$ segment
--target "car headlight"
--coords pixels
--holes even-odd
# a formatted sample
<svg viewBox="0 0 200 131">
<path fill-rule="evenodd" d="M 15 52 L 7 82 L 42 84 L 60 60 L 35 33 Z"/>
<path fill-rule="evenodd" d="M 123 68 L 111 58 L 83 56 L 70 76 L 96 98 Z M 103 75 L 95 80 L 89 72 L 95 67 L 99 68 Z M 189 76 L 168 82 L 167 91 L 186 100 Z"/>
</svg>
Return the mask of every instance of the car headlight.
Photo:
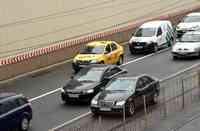
<svg viewBox="0 0 200 131">
<path fill-rule="evenodd" d="M 97 105 L 97 103 L 98 103 L 96 99 L 92 99 L 91 104 L 93 105 Z"/>
<path fill-rule="evenodd" d="M 65 91 L 63 88 L 59 89 L 62 90 L 60 91 L 64 93 Z"/>
<path fill-rule="evenodd" d="M 73 59 L 73 63 L 76 63 L 78 61 L 75 59 Z"/>
<path fill-rule="evenodd" d="M 191 30 L 195 30 L 199 29 L 199 26 L 195 26 L 191 27 Z"/>
<path fill-rule="evenodd" d="M 116 106 L 123 106 L 125 103 L 125 101 L 117 101 L 116 104 Z"/>
<path fill-rule="evenodd" d="M 86 90 L 85 93 L 93 93 L 95 91 L 92 89 L 88 89 L 90 90 Z"/>
<path fill-rule="evenodd" d="M 90 64 L 91 63 L 95 63 L 94 64 L 99 62 L 96 60 L 91 60 Z"/>
</svg>

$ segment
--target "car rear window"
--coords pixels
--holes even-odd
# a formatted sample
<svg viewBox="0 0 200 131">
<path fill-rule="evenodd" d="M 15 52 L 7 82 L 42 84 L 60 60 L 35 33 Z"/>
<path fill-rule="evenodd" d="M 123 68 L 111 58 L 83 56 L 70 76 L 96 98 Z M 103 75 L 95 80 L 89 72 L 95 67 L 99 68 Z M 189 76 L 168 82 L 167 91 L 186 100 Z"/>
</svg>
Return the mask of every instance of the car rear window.
<svg viewBox="0 0 200 131">
<path fill-rule="evenodd" d="M 183 20 L 184 23 L 195 22 L 200 22 L 200 16 L 186 16 Z"/>
</svg>

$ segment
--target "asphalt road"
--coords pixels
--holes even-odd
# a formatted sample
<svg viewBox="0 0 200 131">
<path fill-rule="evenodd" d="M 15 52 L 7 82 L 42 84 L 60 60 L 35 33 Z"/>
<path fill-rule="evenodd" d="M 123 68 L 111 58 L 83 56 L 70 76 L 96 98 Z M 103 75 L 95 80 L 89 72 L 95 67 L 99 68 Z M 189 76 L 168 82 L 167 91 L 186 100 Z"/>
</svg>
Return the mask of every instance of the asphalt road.
<svg viewBox="0 0 200 131">
<path fill-rule="evenodd" d="M 161 2 L 161 0 L 100 0 L 69 0 L 71 1 L 61 0 L 52 1 L 46 0 L 29 0 L 31 1 L 24 0 L 18 1 L 6 0 L 2 0 L 0 3 L 0 17 L 3 18 L 0 22 L 0 57 L 4 57 L 31 50 L 37 48 L 47 46 L 54 41 L 61 40 L 90 33 L 109 29 L 117 24 L 122 26 L 128 22 L 147 17 L 152 16 L 156 16 L 164 12 L 175 10 L 178 8 L 194 5 L 199 3 L 199 0 L 165 0 Z"/>
<path fill-rule="evenodd" d="M 61 124 L 76 117 L 89 111 L 88 105 L 65 105 L 60 99 L 60 91 L 56 91 L 53 93 L 39 98 L 32 101 L 32 105 L 34 113 L 34 118 L 32 122 L 32 127 L 30 131 L 47 131 L 48 129 Z M 172 61 L 170 51 L 165 52 L 148 57 L 136 62 L 131 63 L 130 60 L 133 60 L 140 57 L 143 55 L 133 56 L 128 53 L 126 55 L 126 62 L 130 63 L 123 67 L 127 69 L 130 75 L 138 75 L 143 73 L 152 75 L 161 79 L 188 67 L 196 63 L 200 62 L 200 59 L 186 60 L 182 60 Z M 70 75 L 71 70 L 69 62 L 68 64 L 61 66 L 56 69 L 49 72 L 32 77 L 28 77 L 9 84 L 4 87 L 0 87 L 0 91 L 11 91 L 19 93 L 24 93 L 27 97 L 32 98 L 43 94 L 56 89 L 60 87 Z"/>
</svg>

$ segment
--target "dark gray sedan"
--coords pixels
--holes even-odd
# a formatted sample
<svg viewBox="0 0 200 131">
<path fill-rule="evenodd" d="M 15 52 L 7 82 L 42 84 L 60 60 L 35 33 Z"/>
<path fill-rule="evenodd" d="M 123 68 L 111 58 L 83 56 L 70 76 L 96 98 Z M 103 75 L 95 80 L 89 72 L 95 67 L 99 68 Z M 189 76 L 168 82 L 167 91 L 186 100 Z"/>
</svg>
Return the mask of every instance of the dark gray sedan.
<svg viewBox="0 0 200 131">
<path fill-rule="evenodd" d="M 132 115 L 135 113 L 135 109 L 140 106 L 144 104 L 143 96 L 145 95 L 146 97 L 146 102 L 150 102 L 157 103 L 158 98 L 159 94 L 159 81 L 156 79 L 147 75 L 140 75 L 142 76 L 134 77 L 120 77 L 116 78 L 109 82 L 105 89 L 101 92 L 96 95 L 91 102 L 91 110 L 94 114 L 105 113 L 122 113 L 125 108 L 125 111 L 126 115 Z"/>
</svg>

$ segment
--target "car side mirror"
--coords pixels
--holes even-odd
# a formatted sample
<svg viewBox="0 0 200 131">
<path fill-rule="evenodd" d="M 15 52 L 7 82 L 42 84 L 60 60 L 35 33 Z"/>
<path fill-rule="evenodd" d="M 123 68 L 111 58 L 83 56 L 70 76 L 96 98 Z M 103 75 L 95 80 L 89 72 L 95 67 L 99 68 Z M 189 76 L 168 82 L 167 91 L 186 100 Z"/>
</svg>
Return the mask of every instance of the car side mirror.
<svg viewBox="0 0 200 131">
<path fill-rule="evenodd" d="M 74 75 L 72 75 L 71 74 L 70 79 L 74 79 Z"/>
<path fill-rule="evenodd" d="M 128 73 L 128 70 L 124 69 L 122 70 L 122 74 L 124 74 Z"/>
</svg>

